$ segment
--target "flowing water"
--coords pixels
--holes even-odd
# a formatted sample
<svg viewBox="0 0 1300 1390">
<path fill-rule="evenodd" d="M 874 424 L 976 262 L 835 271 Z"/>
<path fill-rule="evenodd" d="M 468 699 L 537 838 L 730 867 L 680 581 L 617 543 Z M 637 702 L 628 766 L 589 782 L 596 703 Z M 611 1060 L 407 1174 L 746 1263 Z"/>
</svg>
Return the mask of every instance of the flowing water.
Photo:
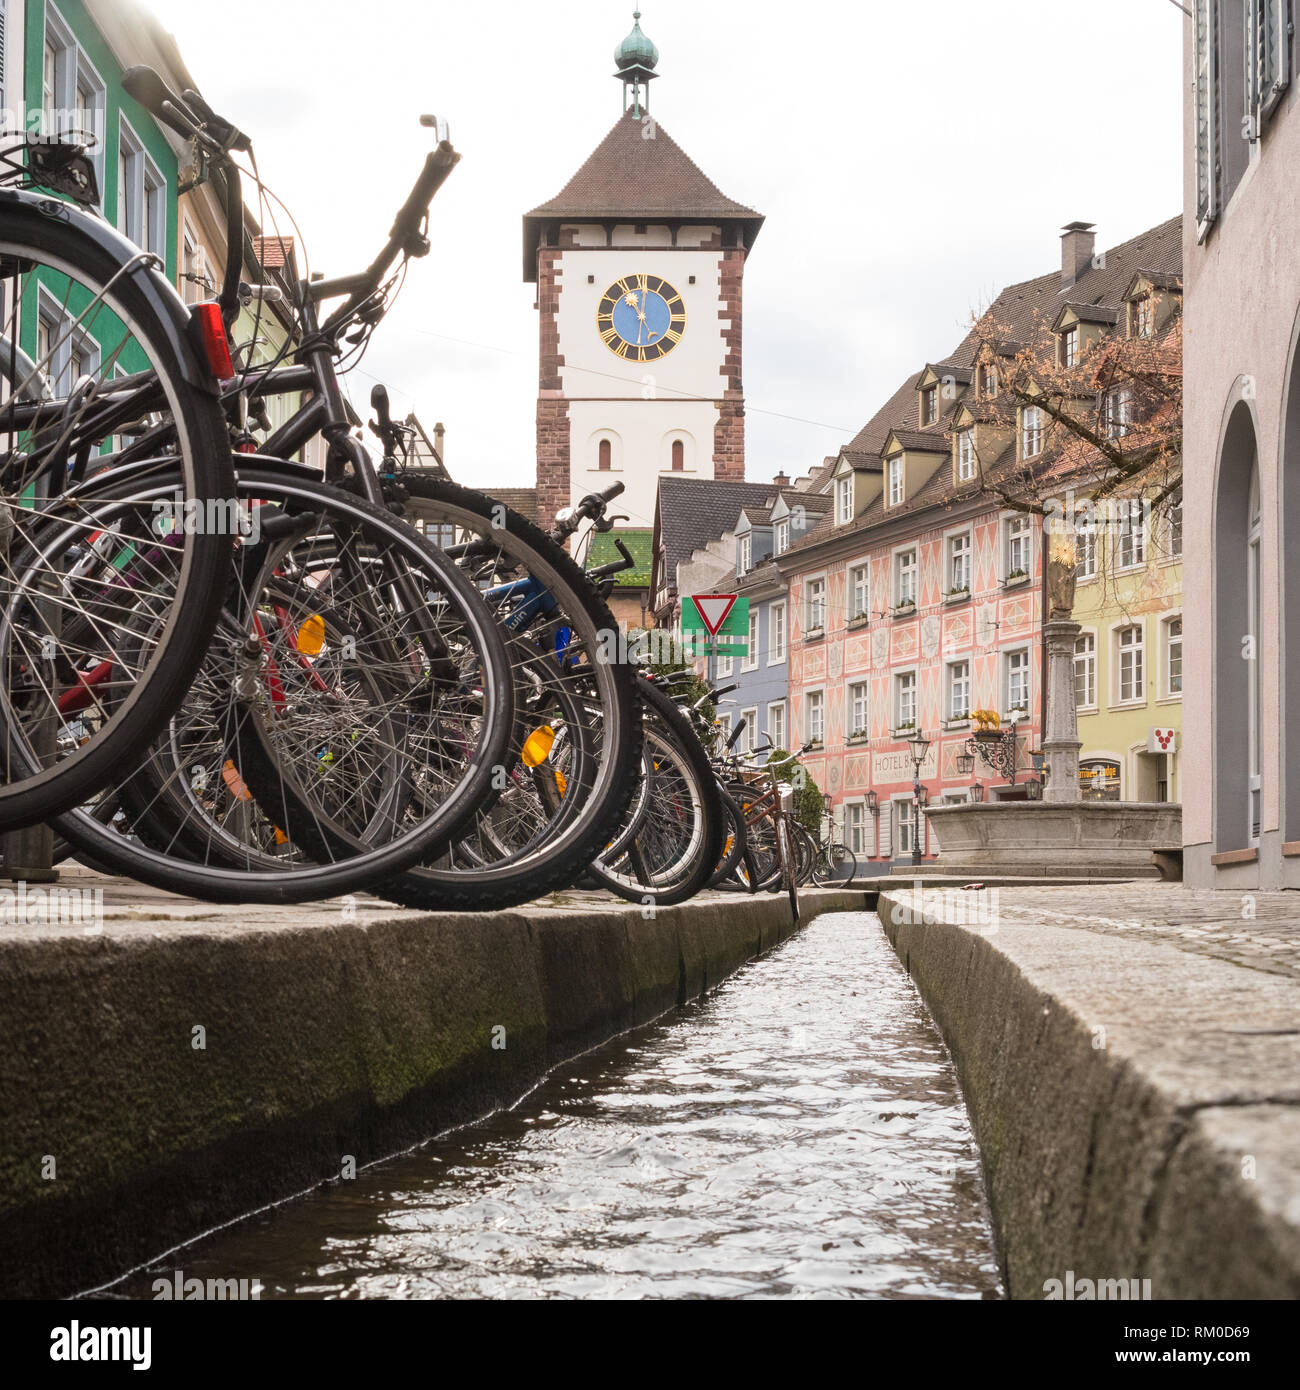
<svg viewBox="0 0 1300 1390">
<path fill-rule="evenodd" d="M 603 1297 L 999 1297 L 1002 1293 L 977 1156 L 955 1073 L 941 1039 L 873 914 L 828 915 L 694 1004 L 559 1068 L 516 1108 L 227 1229 L 115 1287 L 113 1294 L 150 1298 L 152 1281 L 180 1267 L 185 1278 L 257 1280 L 263 1298 Z"/>
</svg>

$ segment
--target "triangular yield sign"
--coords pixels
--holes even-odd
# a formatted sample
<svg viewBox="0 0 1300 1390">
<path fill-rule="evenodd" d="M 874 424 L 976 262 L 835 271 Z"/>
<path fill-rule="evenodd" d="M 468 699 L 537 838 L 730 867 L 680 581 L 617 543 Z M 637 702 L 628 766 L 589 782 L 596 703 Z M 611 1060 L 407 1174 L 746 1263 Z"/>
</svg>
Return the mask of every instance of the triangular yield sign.
<svg viewBox="0 0 1300 1390">
<path fill-rule="evenodd" d="M 694 596 L 694 602 L 701 619 L 711 637 L 716 637 L 737 599 L 737 594 L 726 595 L 718 594 Z"/>
</svg>

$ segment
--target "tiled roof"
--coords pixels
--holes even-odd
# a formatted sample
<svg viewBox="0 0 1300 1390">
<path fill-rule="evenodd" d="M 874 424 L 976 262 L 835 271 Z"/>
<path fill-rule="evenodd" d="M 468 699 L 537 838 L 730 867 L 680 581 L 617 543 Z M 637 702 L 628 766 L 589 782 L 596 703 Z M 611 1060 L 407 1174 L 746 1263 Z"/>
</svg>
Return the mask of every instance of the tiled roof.
<svg viewBox="0 0 1300 1390">
<path fill-rule="evenodd" d="M 524 221 L 524 254 L 526 278 L 535 278 L 535 259 L 542 223 L 567 219 L 632 221 L 743 222 L 745 245 L 751 247 L 764 219 L 762 214 L 729 198 L 707 177 L 657 121 L 650 128 L 629 115 L 623 115 L 559 194 L 526 214 Z"/>
<path fill-rule="evenodd" d="M 491 488 L 487 491 L 492 498 L 536 524 L 539 516 L 537 494 L 537 488 Z"/>
<path fill-rule="evenodd" d="M 294 257 L 295 243 L 293 237 L 265 236 L 254 237 L 254 247 L 258 263 L 265 269 L 281 269 Z"/>
<path fill-rule="evenodd" d="M 667 574 L 659 580 L 675 586 L 677 565 L 688 559 L 694 551 L 732 531 L 743 508 L 762 505 L 776 494 L 771 484 L 665 477 L 660 477 L 656 510 L 656 534 L 665 554 Z"/>
<path fill-rule="evenodd" d="M 1073 283 L 1062 281 L 1060 270 L 1005 288 L 987 311 L 1004 335 L 999 351 L 1012 357 L 1044 332 L 1067 303 L 1083 318 L 1106 324 L 1118 324 L 1124 297 L 1137 274 L 1144 274 L 1160 287 L 1177 288 L 1182 282 L 1182 217 L 1176 217 L 1096 257 Z M 939 423 L 917 430 L 917 389 L 923 373 L 916 373 L 903 382 L 842 452 L 855 467 L 879 465 L 880 452 L 892 431 L 907 448 L 935 447 L 947 453 L 946 431 L 953 412 L 963 406 L 979 420 L 1010 422 L 1015 419 L 1015 403 L 1004 396 L 991 401 L 972 399 L 972 392 L 946 406 Z M 978 488 L 954 489 L 950 469 L 941 464 L 919 491 L 899 506 L 886 508 L 882 495 L 848 526 L 836 528 L 829 514 L 791 547 L 792 552 L 805 549 L 837 533 L 849 534 L 914 511 L 954 501 Z M 973 329 L 947 358 L 926 368 L 940 375 L 964 367 L 969 382 L 980 343 Z M 1016 466 L 1016 442 L 1011 435 L 1001 457 L 980 460 L 986 476 Z M 830 490 L 830 475 L 824 470 L 819 490 Z"/>
</svg>

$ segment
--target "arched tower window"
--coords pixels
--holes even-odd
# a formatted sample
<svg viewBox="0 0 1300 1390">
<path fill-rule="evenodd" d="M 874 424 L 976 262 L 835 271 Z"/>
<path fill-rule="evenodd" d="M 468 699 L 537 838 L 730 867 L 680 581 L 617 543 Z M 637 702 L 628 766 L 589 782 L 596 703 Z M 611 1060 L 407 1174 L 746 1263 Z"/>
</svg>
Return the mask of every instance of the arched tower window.
<svg viewBox="0 0 1300 1390">
<path fill-rule="evenodd" d="M 608 437 L 600 440 L 598 448 L 598 470 L 603 471 L 609 471 L 612 467 L 612 445 Z"/>
<path fill-rule="evenodd" d="M 671 449 L 671 470 L 678 472 L 685 470 L 685 449 L 683 440 L 677 439 L 672 442 Z"/>
</svg>

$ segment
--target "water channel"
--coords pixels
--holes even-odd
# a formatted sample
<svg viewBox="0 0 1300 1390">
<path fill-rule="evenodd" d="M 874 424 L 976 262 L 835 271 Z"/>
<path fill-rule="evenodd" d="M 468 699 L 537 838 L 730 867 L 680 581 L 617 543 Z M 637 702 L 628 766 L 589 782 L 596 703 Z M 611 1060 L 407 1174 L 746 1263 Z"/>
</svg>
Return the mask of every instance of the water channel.
<svg viewBox="0 0 1300 1390">
<path fill-rule="evenodd" d="M 147 1298 L 160 1275 L 257 1281 L 263 1298 L 1002 1297 L 977 1153 L 953 1068 L 936 1028 L 871 913 L 827 915 L 765 958 L 751 963 L 703 1000 L 560 1067 L 517 1107 L 215 1234 L 115 1287 L 111 1295 Z"/>
</svg>

